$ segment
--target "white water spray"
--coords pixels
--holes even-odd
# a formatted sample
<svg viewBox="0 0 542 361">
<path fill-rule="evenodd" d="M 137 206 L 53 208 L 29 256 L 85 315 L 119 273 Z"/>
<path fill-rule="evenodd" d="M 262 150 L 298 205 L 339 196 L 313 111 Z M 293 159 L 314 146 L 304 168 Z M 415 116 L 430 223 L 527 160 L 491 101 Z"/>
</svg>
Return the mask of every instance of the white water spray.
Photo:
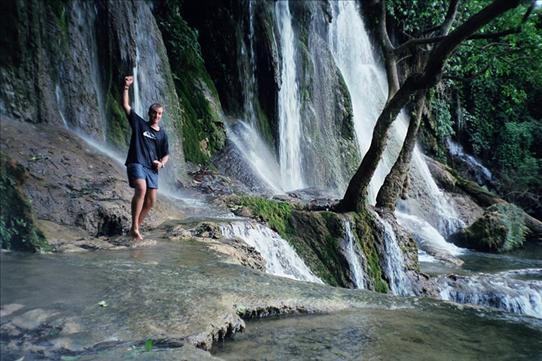
<svg viewBox="0 0 542 361">
<path fill-rule="evenodd" d="M 254 222 L 231 222 L 233 223 L 222 224 L 221 227 L 222 234 L 226 237 L 242 239 L 246 243 L 256 249 L 266 261 L 266 271 L 271 274 L 294 279 L 318 283 L 323 283 L 319 278 L 315 276 L 296 253 L 286 240 L 282 239 L 277 233 L 264 226 Z"/>
<path fill-rule="evenodd" d="M 249 163 L 254 174 L 259 177 L 262 182 L 275 194 L 283 194 L 280 183 L 280 169 L 272 152 L 267 145 L 261 138 L 254 125 L 248 124 L 240 120 L 231 126 L 226 124 L 226 132 L 228 137 Z"/>
</svg>

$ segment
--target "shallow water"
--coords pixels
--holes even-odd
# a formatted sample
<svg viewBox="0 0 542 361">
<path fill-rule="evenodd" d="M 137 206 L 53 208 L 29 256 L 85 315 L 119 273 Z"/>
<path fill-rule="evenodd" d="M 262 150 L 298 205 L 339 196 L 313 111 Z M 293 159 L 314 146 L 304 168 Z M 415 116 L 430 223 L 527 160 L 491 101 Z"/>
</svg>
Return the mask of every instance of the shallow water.
<svg viewBox="0 0 542 361">
<path fill-rule="evenodd" d="M 247 325 L 247 331 L 242 334 L 236 334 L 233 342 L 220 343 L 213 350 L 215 356 L 228 360 L 445 360 L 542 360 L 542 331 L 517 322 L 497 320 L 469 309 L 462 312 L 447 307 L 429 308 L 422 307 L 413 309 L 369 309 L 339 312 L 335 314 L 251 321 Z"/>
<path fill-rule="evenodd" d="M 172 242 L 158 239 L 158 244 L 152 248 L 49 255 L 34 255 L 11 253 L 0 254 L 0 302 L 2 309 L 0 345 L 3 359 L 16 360 L 24 356 L 28 360 L 58 359 L 62 356 L 79 357 L 78 360 L 119 360 L 176 359 L 201 360 L 212 358 L 188 345 L 210 342 L 207 337 L 221 327 L 243 323 L 236 313 L 266 315 L 287 312 L 325 312 L 329 314 L 248 322 L 246 333 L 227 341 L 216 356 L 227 359 L 296 359 L 300 360 L 359 359 L 420 359 L 435 359 L 441 353 L 432 350 L 441 349 L 443 355 L 459 354 L 455 359 L 482 358 L 495 354 L 495 359 L 506 359 L 506 355 L 521 355 L 520 359 L 534 359 L 542 353 L 542 320 L 478 308 L 465 307 L 431 300 L 395 297 L 362 290 L 348 290 L 272 276 L 230 263 L 226 259 L 209 250 L 205 244 L 195 241 Z M 151 355 L 141 352 L 143 343 L 149 338 L 158 343 Z M 415 356 L 402 358 L 402 354 Z"/>
</svg>

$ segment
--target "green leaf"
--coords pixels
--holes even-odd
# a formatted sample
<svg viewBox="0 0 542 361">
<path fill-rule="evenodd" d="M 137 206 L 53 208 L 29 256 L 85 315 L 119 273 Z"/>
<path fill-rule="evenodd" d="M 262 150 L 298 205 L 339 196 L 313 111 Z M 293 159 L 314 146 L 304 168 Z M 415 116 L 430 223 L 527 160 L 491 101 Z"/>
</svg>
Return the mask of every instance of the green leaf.
<svg viewBox="0 0 542 361">
<path fill-rule="evenodd" d="M 146 352 L 150 352 L 152 350 L 153 346 L 153 340 L 151 339 L 147 339 L 145 342 L 144 348 Z"/>
</svg>

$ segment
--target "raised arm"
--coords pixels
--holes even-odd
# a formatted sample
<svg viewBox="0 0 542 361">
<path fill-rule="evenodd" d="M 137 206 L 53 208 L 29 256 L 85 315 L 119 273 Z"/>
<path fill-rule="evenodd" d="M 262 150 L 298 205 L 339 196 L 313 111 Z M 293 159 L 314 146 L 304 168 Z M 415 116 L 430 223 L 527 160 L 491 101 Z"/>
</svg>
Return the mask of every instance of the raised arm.
<svg viewBox="0 0 542 361">
<path fill-rule="evenodd" d="M 133 82 L 133 76 L 125 76 L 124 79 L 124 84 L 122 100 L 122 105 L 127 115 L 129 115 L 131 110 L 130 102 L 129 97 L 129 90 L 130 86 Z"/>
</svg>

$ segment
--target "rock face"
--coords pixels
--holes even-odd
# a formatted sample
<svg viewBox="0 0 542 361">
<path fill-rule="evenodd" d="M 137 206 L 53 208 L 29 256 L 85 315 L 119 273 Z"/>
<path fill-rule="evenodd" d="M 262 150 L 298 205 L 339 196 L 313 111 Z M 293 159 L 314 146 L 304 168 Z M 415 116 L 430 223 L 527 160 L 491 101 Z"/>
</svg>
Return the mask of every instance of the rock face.
<svg viewBox="0 0 542 361">
<path fill-rule="evenodd" d="M 20 189 L 31 200 L 32 211 L 39 222 L 47 221 L 60 227 L 59 231 L 55 232 L 57 237 L 72 241 L 87 236 L 99 237 L 104 236 L 108 237 L 123 234 L 129 227 L 131 190 L 127 184 L 125 172 L 121 159 L 113 160 L 99 152 L 107 150 L 95 148 L 64 128 L 52 125 L 27 123 L 1 119 L 0 123 L 2 131 L 2 144 L 0 151 L 15 165 L 27 174 L 20 184 Z M 149 224 L 156 224 L 164 220 L 173 211 L 167 200 L 160 200 L 149 216 Z M 70 228 L 77 228 L 76 232 L 69 231 Z M 55 228 L 50 225 L 47 229 Z"/>
<path fill-rule="evenodd" d="M 459 246 L 489 252 L 496 252 L 509 251 L 521 247 L 525 239 L 525 235 L 527 231 L 524 221 L 523 211 L 517 207 L 511 204 L 497 204 L 487 208 L 482 216 L 469 227 L 456 233 L 451 236 L 451 240 Z"/>
</svg>

